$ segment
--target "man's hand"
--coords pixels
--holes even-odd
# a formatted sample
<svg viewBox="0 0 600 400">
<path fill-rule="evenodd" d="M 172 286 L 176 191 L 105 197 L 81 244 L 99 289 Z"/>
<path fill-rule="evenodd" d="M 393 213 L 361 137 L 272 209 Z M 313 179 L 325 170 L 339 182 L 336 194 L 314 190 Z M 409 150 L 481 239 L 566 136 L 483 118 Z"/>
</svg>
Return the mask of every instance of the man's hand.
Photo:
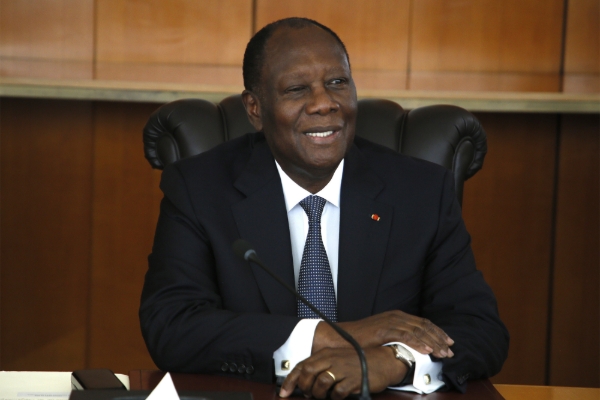
<svg viewBox="0 0 600 400">
<path fill-rule="evenodd" d="M 339 326 L 346 330 L 363 348 L 378 347 L 391 342 L 401 342 L 423 354 L 431 354 L 438 358 L 453 357 L 453 352 L 449 347 L 455 342 L 441 329 L 428 320 L 395 310 L 382 313 L 358 321 L 339 323 Z M 321 322 L 317 327 L 313 341 L 312 354 L 326 348 L 342 348 L 351 346 L 325 323 Z"/>
<path fill-rule="evenodd" d="M 300 363 L 292 370 L 283 383 L 279 395 L 287 398 L 293 391 L 296 386 L 306 395 L 318 398 L 325 398 L 331 389 L 331 399 L 342 399 L 353 393 L 360 393 L 362 378 L 359 358 L 354 348 L 325 348 Z M 368 366 L 370 391 L 374 393 L 382 391 L 388 387 L 402 381 L 407 371 L 407 367 L 400 361 L 395 359 L 393 351 L 390 347 L 372 347 L 364 350 Z"/>
</svg>

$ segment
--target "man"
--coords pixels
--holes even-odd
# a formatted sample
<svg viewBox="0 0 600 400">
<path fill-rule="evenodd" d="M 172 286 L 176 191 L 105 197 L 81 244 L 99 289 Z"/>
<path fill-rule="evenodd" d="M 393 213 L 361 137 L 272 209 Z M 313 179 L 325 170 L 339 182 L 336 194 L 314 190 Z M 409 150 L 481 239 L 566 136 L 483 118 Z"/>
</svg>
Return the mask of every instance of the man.
<svg viewBox="0 0 600 400">
<path fill-rule="evenodd" d="M 453 190 L 451 174 L 440 166 L 402 156 L 392 151 L 354 137 L 356 118 L 356 93 L 347 53 L 336 33 L 309 19 L 286 19 L 263 28 L 251 40 L 245 53 L 243 99 L 250 121 L 258 131 L 166 168 L 161 183 L 164 197 L 142 298 L 140 316 L 143 334 L 152 357 L 161 369 L 184 372 L 228 373 L 268 382 L 288 372 L 279 395 L 286 398 L 296 386 L 308 395 L 323 399 L 330 389 L 333 398 L 343 398 L 360 388 L 360 370 L 356 353 L 324 323 L 312 319 L 294 297 L 257 266 L 249 267 L 234 256 L 230 246 L 238 237 L 250 241 L 266 264 L 287 282 L 316 295 L 317 301 L 365 348 L 372 392 L 402 383 L 426 392 L 433 380 L 464 391 L 467 379 L 497 374 L 507 354 L 508 335 L 497 314 L 494 296 L 475 267 L 470 243 Z"/>
</svg>

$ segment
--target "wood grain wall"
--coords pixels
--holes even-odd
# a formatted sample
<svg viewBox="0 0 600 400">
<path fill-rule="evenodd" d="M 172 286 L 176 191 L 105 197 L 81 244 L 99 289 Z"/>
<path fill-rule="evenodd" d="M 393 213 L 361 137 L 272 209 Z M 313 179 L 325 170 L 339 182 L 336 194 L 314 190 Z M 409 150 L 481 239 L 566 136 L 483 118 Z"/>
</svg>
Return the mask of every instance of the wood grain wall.
<svg viewBox="0 0 600 400">
<path fill-rule="evenodd" d="M 28 370 L 46 369 L 67 370 L 86 361 L 87 320 L 89 312 L 89 286 L 92 190 L 92 105 L 87 102 L 69 102 L 1 99 L 0 108 L 1 135 L 0 162 L 1 205 L 0 210 L 0 267 L 1 365 L 3 369 Z"/>
<path fill-rule="evenodd" d="M 141 129 L 156 106 L 151 104 L 97 103 L 95 109 L 93 168 L 94 196 L 92 203 L 92 221 L 89 324 L 88 361 L 89 367 L 100 367 L 114 364 L 114 360 L 119 360 L 119 370 L 139 369 L 138 365 L 152 366 L 140 332 L 138 317 L 139 300 L 147 267 L 146 261 L 151 247 L 158 215 L 159 203 L 162 197 L 159 188 L 160 172 L 151 169 L 143 156 L 139 141 Z"/>
<path fill-rule="evenodd" d="M 0 0 L 0 75 L 76 79 L 144 80 L 167 82 L 241 84 L 240 66 L 244 47 L 252 32 L 274 19 L 292 15 L 312 17 L 336 30 L 347 44 L 358 88 L 376 89 L 600 92 L 599 0 L 498 0 L 346 0 L 343 7 L 335 0 L 276 1 L 272 0 L 178 1 L 138 0 Z M 1 98 L 0 107 L 0 368 L 6 370 L 69 370 L 86 367 L 108 367 L 125 374 L 129 369 L 155 368 L 146 351 L 137 324 L 137 307 L 161 197 L 158 187 L 160 173 L 150 169 L 142 155 L 141 129 L 156 104 L 63 101 Z M 483 170 L 465 185 L 464 214 L 479 266 L 497 294 L 500 311 L 512 335 L 509 359 L 495 382 L 511 383 L 600 386 L 598 285 L 599 115 L 478 114 L 489 137 L 489 153 Z"/>
<path fill-rule="evenodd" d="M 27 0 L 1 0 L 0 5 L 0 75 L 7 76 L 50 78 L 89 79 L 93 77 L 93 65 L 95 49 L 94 42 L 94 0 L 57 0 L 53 1 Z"/>
<path fill-rule="evenodd" d="M 595 93 L 600 92 L 600 0 L 569 0 L 566 21 L 564 60 L 563 91 L 568 92 L 584 92 Z"/>
<path fill-rule="evenodd" d="M 557 184 L 554 265 L 550 307 L 552 308 L 550 353 L 548 361 L 550 365 L 549 380 L 557 385 L 572 385 L 585 386 L 591 383 L 599 384 L 599 359 L 593 356 L 600 354 L 599 331 L 600 300 L 598 295 L 599 285 L 599 269 L 600 217 L 599 213 L 600 173 L 600 118 L 596 115 L 578 116 L 566 115 L 561 118 L 560 152 L 558 161 Z M 563 362 L 567 356 L 579 360 L 580 368 L 573 369 Z"/>
<path fill-rule="evenodd" d="M 477 115 L 488 135 L 488 153 L 482 170 L 466 184 L 463 205 L 465 222 L 472 237 L 477 264 L 494 290 L 498 299 L 500 315 L 511 334 L 509 357 L 501 373 L 494 380 L 498 382 L 543 384 L 545 380 L 547 336 L 546 332 L 549 315 L 548 295 L 549 291 L 553 204 L 554 168 L 556 147 L 557 119 L 556 115 L 486 114 Z"/>
</svg>

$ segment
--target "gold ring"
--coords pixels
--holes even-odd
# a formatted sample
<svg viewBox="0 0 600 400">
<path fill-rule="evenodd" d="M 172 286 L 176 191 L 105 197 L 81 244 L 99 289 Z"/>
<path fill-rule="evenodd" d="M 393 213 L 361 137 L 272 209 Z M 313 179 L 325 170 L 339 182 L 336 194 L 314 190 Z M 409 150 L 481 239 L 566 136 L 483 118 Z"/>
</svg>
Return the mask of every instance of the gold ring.
<svg viewBox="0 0 600 400">
<path fill-rule="evenodd" d="M 329 374 L 332 378 L 334 382 L 336 382 L 336 378 L 334 374 L 328 370 L 326 370 L 325 373 Z"/>
</svg>

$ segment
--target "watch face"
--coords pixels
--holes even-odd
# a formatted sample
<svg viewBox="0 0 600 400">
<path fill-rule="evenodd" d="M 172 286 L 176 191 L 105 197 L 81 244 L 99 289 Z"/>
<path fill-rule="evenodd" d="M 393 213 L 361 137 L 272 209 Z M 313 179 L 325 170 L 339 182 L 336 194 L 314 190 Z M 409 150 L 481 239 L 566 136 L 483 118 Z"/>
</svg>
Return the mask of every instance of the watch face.
<svg viewBox="0 0 600 400">
<path fill-rule="evenodd" d="M 415 362 L 415 359 L 411 352 L 409 351 L 404 347 L 400 345 L 394 345 L 394 346 L 396 350 L 397 358 L 400 357 L 404 359 L 410 363 L 411 364 Z"/>
<path fill-rule="evenodd" d="M 412 353 L 408 350 L 404 348 L 403 349 L 410 361 L 415 362 L 415 359 Z"/>
</svg>

